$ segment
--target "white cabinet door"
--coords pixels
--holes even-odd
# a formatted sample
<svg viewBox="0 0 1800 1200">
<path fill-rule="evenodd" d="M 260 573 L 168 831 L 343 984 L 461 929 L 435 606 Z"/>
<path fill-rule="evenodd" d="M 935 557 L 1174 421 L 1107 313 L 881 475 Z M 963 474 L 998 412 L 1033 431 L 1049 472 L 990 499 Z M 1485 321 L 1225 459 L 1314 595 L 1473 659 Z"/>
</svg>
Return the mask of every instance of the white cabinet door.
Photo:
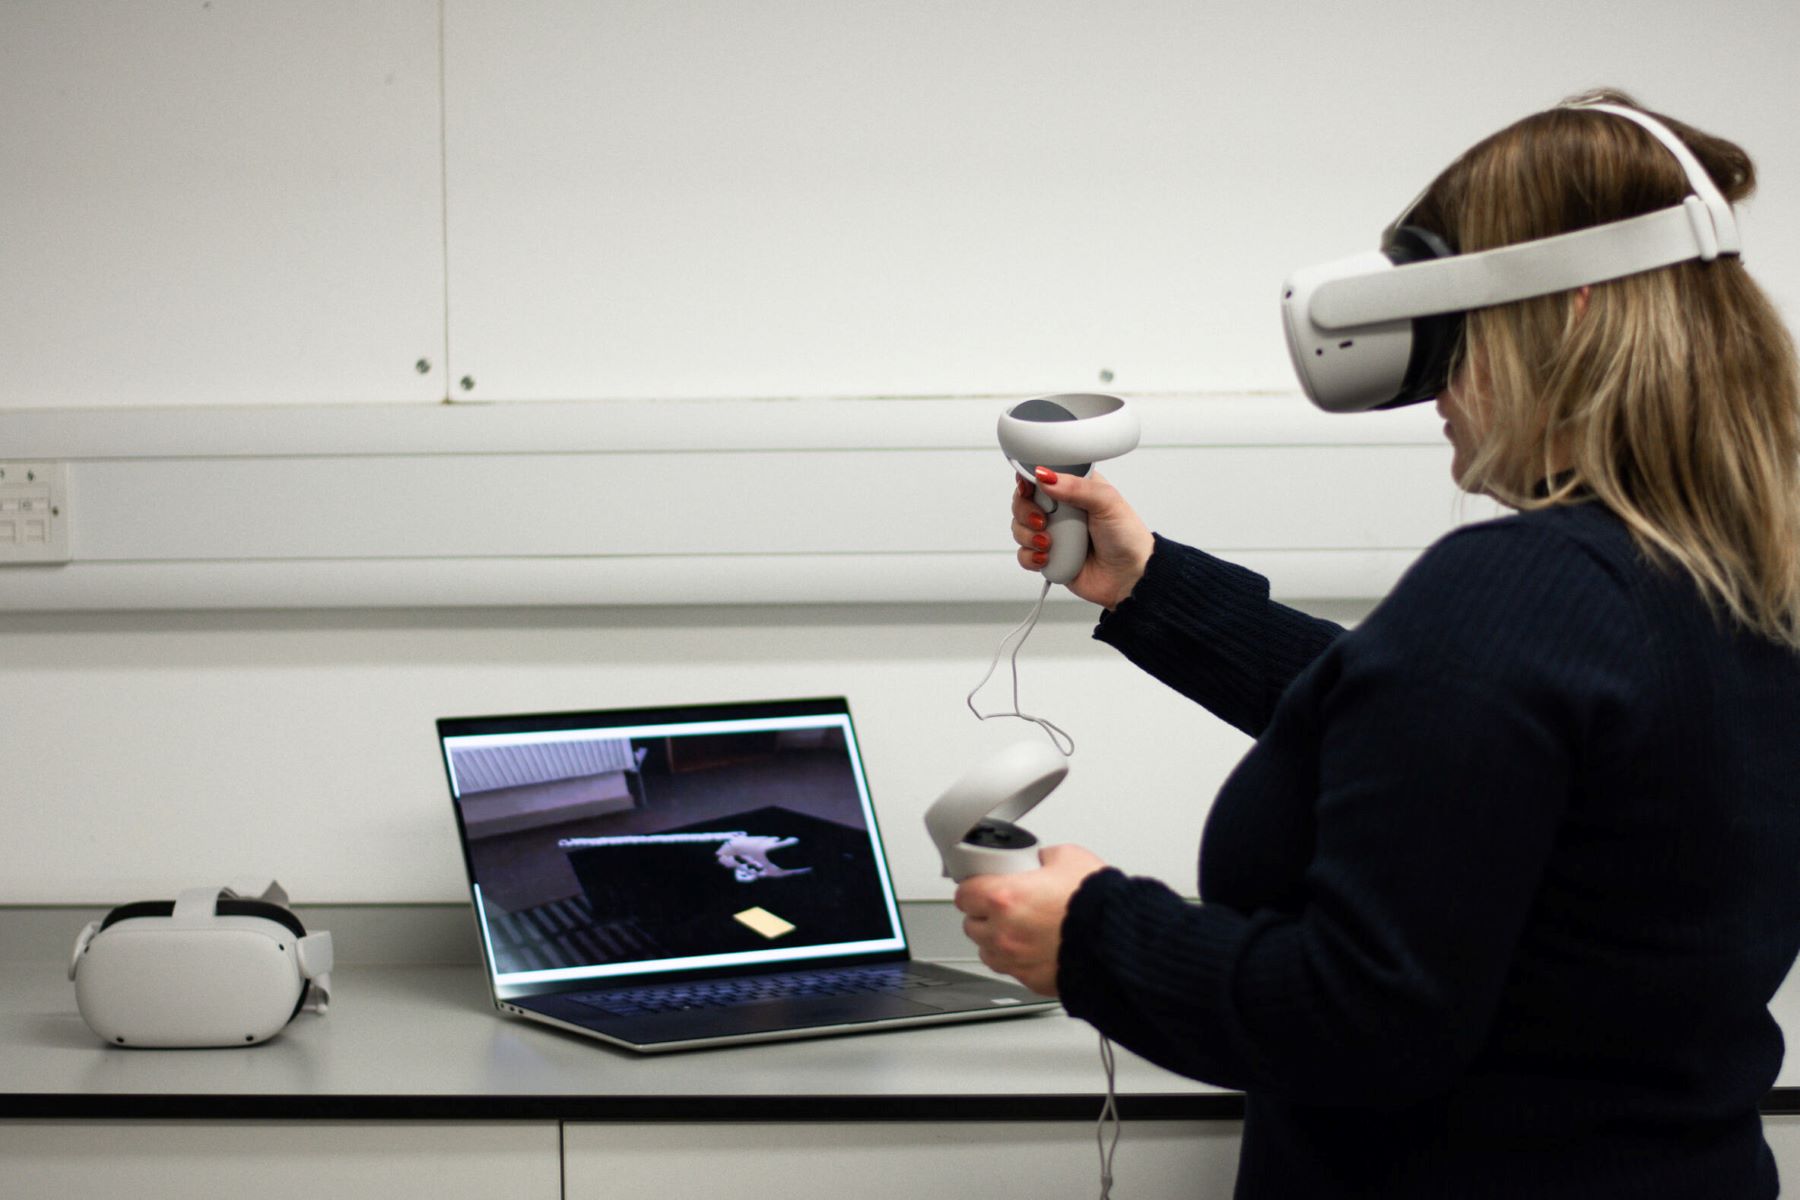
<svg viewBox="0 0 1800 1200">
<path fill-rule="evenodd" d="M 194 1200 L 198 1197 L 253 1197 L 260 1200 L 556 1200 L 560 1195 L 558 1130 L 555 1122 L 515 1123 L 311 1122 L 0 1121 L 0 1195 L 15 1197 L 71 1197 L 129 1196 L 136 1200 Z"/>
<path fill-rule="evenodd" d="M 1246 266 L 1245 214 L 1265 207 L 1290 151 L 1258 152 L 1251 123 L 1198 117 L 1218 104 L 1245 107 L 1219 34 L 1259 21 L 1251 5 L 1222 22 L 1196 5 L 1165 5 L 1122 21 L 1109 8 L 1062 5 L 737 3 L 691 0 L 596 4 L 573 0 L 450 0 L 446 9 L 446 138 L 451 342 L 455 381 L 471 378 L 473 399 L 974 395 L 1114 386 L 1130 391 L 1291 386 L 1274 292 L 1281 266 Z M 1285 62 L 1284 87 L 1309 78 L 1309 66 Z"/>
<path fill-rule="evenodd" d="M 1795 189 L 1772 186 L 1797 164 L 1784 89 L 1800 27 L 1800 5 L 1763 0 L 1752 19 L 1711 23 L 1699 56 L 1682 6 L 1663 0 L 1623 38 L 1611 5 L 1538 5 L 1544 20 L 1518 21 L 1516 5 L 1459 5 L 1453 25 L 1491 68 L 1474 77 L 1455 56 L 1415 57 L 1402 78 L 1368 69 L 1391 58 L 1394 28 L 1442 19 L 1430 0 L 1394 0 L 1377 22 L 1347 4 L 820 3 L 816 0 L 445 0 L 447 238 L 454 395 L 485 399 L 970 395 L 1116 388 L 1127 393 L 1293 389 L 1279 308 L 1279 284 L 1295 267 L 1373 248 L 1380 228 L 1464 146 L 1591 80 L 1611 80 L 1750 147 L 1772 185 L 1754 201 L 1756 269 L 1793 300 L 1800 257 Z"/>
<path fill-rule="evenodd" d="M 625 1197 L 781 1196 L 784 1200 L 908 1200 L 938 1196 L 1037 1197 L 1091 1195 L 1099 1192 L 1099 1160 L 1094 1127 L 1084 1122 L 946 1123 L 570 1124 L 565 1127 L 566 1200 L 618 1200 Z M 1125 1121 L 1114 1161 L 1115 1194 L 1131 1197 L 1229 1195 L 1234 1181 L 1241 1124 L 1222 1121 Z"/>
<path fill-rule="evenodd" d="M 1791 1195 L 1800 1194 L 1800 1115 L 1765 1115 L 1764 1122 L 1765 1137 L 1774 1154 L 1782 1184 L 1783 1193 Z"/>
<path fill-rule="evenodd" d="M 316 0 L 303 4 L 79 0 L 12 0 L 0 14 L 0 408 L 42 408 L 431 401 L 445 396 L 439 20 L 436 0 Z"/>
</svg>

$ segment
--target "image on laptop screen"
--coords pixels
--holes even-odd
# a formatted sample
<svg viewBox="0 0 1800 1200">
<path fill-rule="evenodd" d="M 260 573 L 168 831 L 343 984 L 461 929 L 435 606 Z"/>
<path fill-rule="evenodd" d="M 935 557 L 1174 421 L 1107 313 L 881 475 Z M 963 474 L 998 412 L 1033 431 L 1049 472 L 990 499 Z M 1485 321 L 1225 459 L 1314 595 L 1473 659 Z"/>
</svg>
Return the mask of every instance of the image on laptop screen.
<svg viewBox="0 0 1800 1200">
<path fill-rule="evenodd" d="M 439 730 L 474 896 L 476 915 L 497 994 L 504 997 L 583 980 L 903 952 L 904 937 L 849 713 L 842 699 L 441 721 Z"/>
</svg>

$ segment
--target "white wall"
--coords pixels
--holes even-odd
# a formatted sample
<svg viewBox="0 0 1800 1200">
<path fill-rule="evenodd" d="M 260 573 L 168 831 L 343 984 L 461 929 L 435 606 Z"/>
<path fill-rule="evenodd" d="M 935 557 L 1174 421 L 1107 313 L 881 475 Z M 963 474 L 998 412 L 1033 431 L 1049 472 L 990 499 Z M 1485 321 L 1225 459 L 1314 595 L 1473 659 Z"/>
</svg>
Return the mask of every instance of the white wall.
<svg viewBox="0 0 1800 1200">
<path fill-rule="evenodd" d="M 1800 301 L 1800 155 L 1786 105 L 1800 12 L 1789 0 L 1724 0 L 1699 15 L 1683 0 L 1571 4 L 1567 0 L 1199 3 L 1188 0 L 922 0 L 861 5 L 817 0 L 415 0 L 267 5 L 244 0 L 11 0 L 0 13 L 0 210 L 7 232 L 7 285 L 0 289 L 0 408 L 698 397 L 968 395 L 1077 390 L 1101 376 L 1128 393 L 1292 389 L 1273 303 L 1294 267 L 1362 249 L 1436 171 L 1479 136 L 1576 91 L 1606 83 L 1742 141 L 1761 159 L 1766 189 L 1746 221 L 1750 261 L 1790 308 Z"/>
<path fill-rule="evenodd" d="M 8 833 L 0 842 L 0 902 L 111 901 L 165 896 L 184 883 L 271 872 L 301 901 L 447 901 L 466 894 L 432 722 L 439 716 L 822 694 L 849 695 L 900 888 L 907 898 L 948 897 L 921 825 L 924 806 L 987 747 L 1039 733 L 1015 721 L 978 722 L 962 705 L 1003 635 L 1029 608 L 1019 605 L 273 613 L 14 615 L 0 617 L 6 699 L 0 739 Z M 1078 740 L 1071 778 L 1033 819 L 1041 837 L 1084 842 L 1133 871 L 1161 875 L 1191 894 L 1195 845 L 1211 793 L 1248 742 L 1091 640 L 1087 606 L 1053 607 L 1022 654 L 1023 707 L 1059 722 Z M 987 712 L 1006 703 L 1006 684 L 997 680 L 981 697 Z"/>
<path fill-rule="evenodd" d="M 437 901 L 461 896 L 460 868 L 430 723 L 442 715 L 844 692 L 853 700 L 904 895 L 942 896 L 917 822 L 925 802 L 990 740 L 1027 732 L 978 726 L 960 701 L 1032 594 L 1022 575 L 1018 604 L 761 604 L 646 607 L 627 586 L 584 599 L 578 579 L 552 608 L 454 574 L 440 601 L 401 591 L 331 600 L 348 575 L 309 578 L 292 611 L 219 611 L 189 548 L 200 523 L 230 531 L 229 572 L 256 574 L 259 549 L 308 556 L 254 478 L 186 513 L 176 492 L 134 509 L 135 437 L 162 488 L 182 462 L 269 455 L 286 481 L 315 456 L 365 457 L 354 444 L 257 446 L 269 429 L 355 431 L 345 409 L 430 411 L 441 400 L 564 401 L 589 414 L 496 424 L 520 455 L 602 449 L 605 400 L 684 397 L 741 422 L 763 397 L 804 396 L 871 416 L 846 454 L 891 450 L 894 430 L 874 417 L 898 394 L 980 407 L 990 395 L 1107 386 L 1134 396 L 1293 400 L 1273 309 L 1274 288 L 1294 265 L 1357 250 L 1455 151 L 1509 119 L 1601 82 L 1743 141 L 1761 161 L 1764 193 L 1746 219 L 1750 264 L 1791 312 L 1800 301 L 1800 152 L 1787 95 L 1800 12 L 1789 0 L 1579 6 L 1561 0 L 1090 4 L 574 3 L 249 4 L 22 0 L 0 8 L 0 455 L 70 463 L 75 572 L 153 552 L 183 611 L 157 611 L 128 583 L 19 598 L 48 568 L 0 568 L 0 902 L 123 902 L 241 873 L 276 873 L 301 901 Z M 1088 640 L 1085 611 L 1056 607 L 1025 654 L 1026 706 L 1061 721 L 1081 742 L 1073 776 L 1036 825 L 1187 889 L 1205 805 L 1244 741 Z M 1257 523 L 1289 489 L 1279 477 L 1208 492 L 1201 436 L 1145 456 L 1143 500 L 1157 527 L 1249 552 L 1304 549 L 1303 528 L 1261 545 Z M 1443 493 L 1396 512 L 1387 477 L 1318 505 L 1356 546 L 1408 555 L 1455 515 Z M 909 481 L 877 475 L 818 502 L 845 539 L 863 509 L 874 545 Z M 639 499 L 632 517 L 691 534 L 693 481 L 672 478 Z M 929 502 L 948 545 L 951 513 L 990 523 L 1004 558 L 1003 513 L 976 486 Z M 1354 619 L 1393 575 L 1376 571 L 1335 608 Z M 82 481 L 104 481 L 101 525 L 82 526 Z M 378 420 L 368 456 L 419 450 Z M 341 748 L 334 779 L 298 769 L 322 744 Z M 421 539 L 454 542 L 458 518 L 441 514 Z M 754 473 L 755 449 L 739 450 L 731 485 Z M 700 511 L 730 532 L 724 500 Z"/>
<path fill-rule="evenodd" d="M 1602 83 L 1638 90 L 1643 101 L 1742 139 L 1765 160 L 1771 196 L 1752 218 L 1753 256 L 1791 305 L 1800 301 L 1800 154 L 1785 108 L 1800 15 L 1790 0 L 1729 0 L 1698 15 L 1682 0 L 1570 3 L 1566 0 L 1258 0 L 918 0 L 870 5 L 794 0 L 722 3 L 449 0 L 446 27 L 451 359 L 479 397 L 977 394 L 1068 390 L 1108 369 L 1125 392 L 1292 389 L 1274 303 L 1292 268 L 1361 250 L 1463 147 L 1521 115 Z"/>
<path fill-rule="evenodd" d="M 119 405 L 428 402 L 443 395 L 444 323 L 440 74 L 435 0 L 328 0 L 296 5 L 207 0 L 122 3 L 105 0 L 9 0 L 0 11 L 0 209 L 5 218 L 5 281 L 0 293 L 0 406 L 110 407 Z"/>
</svg>

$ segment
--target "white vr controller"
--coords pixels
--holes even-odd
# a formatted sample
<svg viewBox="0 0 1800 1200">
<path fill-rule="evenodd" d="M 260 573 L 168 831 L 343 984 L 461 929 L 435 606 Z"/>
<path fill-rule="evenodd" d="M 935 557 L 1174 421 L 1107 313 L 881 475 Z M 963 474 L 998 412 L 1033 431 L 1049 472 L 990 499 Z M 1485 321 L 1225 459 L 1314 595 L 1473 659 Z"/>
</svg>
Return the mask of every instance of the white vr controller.
<svg viewBox="0 0 1800 1200">
<path fill-rule="evenodd" d="M 1004 412 L 998 420 L 998 439 L 1003 452 L 1021 478 L 1035 484 L 1035 468 L 1043 465 L 1058 473 L 1085 476 L 1095 462 L 1120 456 L 1137 447 L 1141 433 L 1136 413 L 1121 399 L 1111 395 L 1078 393 L 1052 395 L 1025 400 Z M 1052 583 L 1067 585 L 1080 572 L 1088 551 L 1087 513 L 1071 506 L 1060 505 L 1038 488 L 1033 497 L 1046 514 L 1051 545 L 1041 574 Z"/>
<path fill-rule="evenodd" d="M 927 830 L 941 856 L 944 876 L 958 882 L 977 874 L 1012 874 L 1039 867 L 1037 838 L 1014 823 L 1055 789 L 1068 774 L 1068 760 L 1050 744 L 1033 741 L 1015 744 L 990 757 L 953 783 L 929 808 L 925 818 Z"/>
</svg>

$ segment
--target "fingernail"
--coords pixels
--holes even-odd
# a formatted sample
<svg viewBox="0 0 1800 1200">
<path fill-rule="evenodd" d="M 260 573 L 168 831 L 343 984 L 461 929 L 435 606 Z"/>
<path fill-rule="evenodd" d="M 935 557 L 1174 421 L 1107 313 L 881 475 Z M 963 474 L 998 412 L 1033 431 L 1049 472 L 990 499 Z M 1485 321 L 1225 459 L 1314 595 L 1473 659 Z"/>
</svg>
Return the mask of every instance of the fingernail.
<svg viewBox="0 0 1800 1200">
<path fill-rule="evenodd" d="M 1035 469 L 1035 476 L 1038 481 L 1045 484 L 1054 484 L 1058 481 L 1058 477 L 1057 473 L 1047 467 L 1040 466 Z"/>
<path fill-rule="evenodd" d="M 1047 554 L 1042 552 L 1032 554 L 1031 559 L 1034 565 L 1041 566 L 1047 564 L 1048 558 Z"/>
<path fill-rule="evenodd" d="M 1049 549 L 1049 540 L 1045 534 L 1038 534 L 1032 538 L 1032 545 L 1037 549 L 1041 551 Z"/>
<path fill-rule="evenodd" d="M 1027 513 L 1027 522 L 1030 527 L 1035 530 L 1042 530 L 1046 528 L 1047 521 L 1045 515 L 1035 512 Z"/>
</svg>

